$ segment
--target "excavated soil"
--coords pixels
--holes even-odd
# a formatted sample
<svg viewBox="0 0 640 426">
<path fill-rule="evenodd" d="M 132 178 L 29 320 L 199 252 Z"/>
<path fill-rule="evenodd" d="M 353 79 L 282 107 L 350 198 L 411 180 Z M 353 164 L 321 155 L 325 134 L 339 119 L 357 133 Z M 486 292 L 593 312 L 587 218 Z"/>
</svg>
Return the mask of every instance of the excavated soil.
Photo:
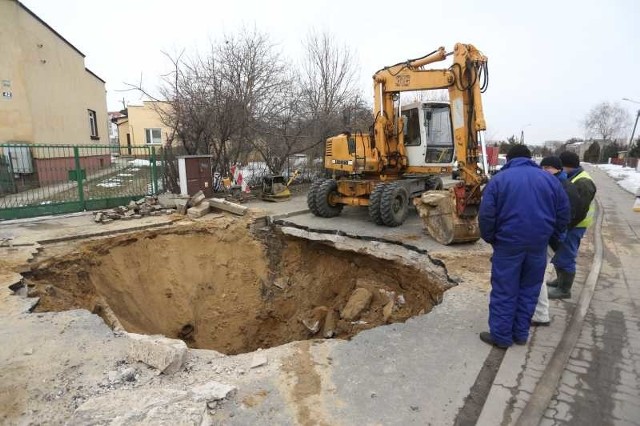
<svg viewBox="0 0 640 426">
<path fill-rule="evenodd" d="M 32 295 L 42 297 L 36 311 L 55 311 L 83 308 L 100 315 L 113 327 L 121 326 L 129 332 L 164 335 L 182 339 L 191 347 L 212 349 L 228 354 L 242 353 L 304 339 L 326 337 L 349 338 L 361 331 L 389 322 L 402 322 L 415 315 L 428 312 L 440 299 L 449 284 L 438 282 L 411 266 L 360 254 L 340 251 L 320 243 L 286 237 L 274 232 L 253 235 L 246 220 L 220 219 L 194 225 L 134 233 L 87 242 L 70 253 L 40 261 L 25 278 Z M 361 313 L 349 318 L 341 318 L 349 299 L 359 299 L 365 306 Z M 358 288 L 366 289 L 372 296 L 369 304 L 361 298 L 368 293 Z"/>
</svg>

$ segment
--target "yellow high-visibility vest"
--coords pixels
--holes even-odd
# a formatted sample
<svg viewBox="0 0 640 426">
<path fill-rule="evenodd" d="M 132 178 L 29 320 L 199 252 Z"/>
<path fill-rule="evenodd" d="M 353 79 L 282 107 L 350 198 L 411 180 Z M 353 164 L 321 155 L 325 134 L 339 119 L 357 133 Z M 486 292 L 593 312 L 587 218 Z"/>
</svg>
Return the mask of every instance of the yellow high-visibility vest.
<svg viewBox="0 0 640 426">
<path fill-rule="evenodd" d="M 588 228 L 592 223 L 594 218 L 595 212 L 595 202 L 593 199 L 590 204 L 589 209 L 585 218 L 581 222 L 576 225 L 576 228 L 580 227 L 581 228 Z M 571 179 L 571 183 L 575 183 L 577 180 L 586 178 L 593 181 L 592 177 L 584 170 L 578 174 Z"/>
</svg>

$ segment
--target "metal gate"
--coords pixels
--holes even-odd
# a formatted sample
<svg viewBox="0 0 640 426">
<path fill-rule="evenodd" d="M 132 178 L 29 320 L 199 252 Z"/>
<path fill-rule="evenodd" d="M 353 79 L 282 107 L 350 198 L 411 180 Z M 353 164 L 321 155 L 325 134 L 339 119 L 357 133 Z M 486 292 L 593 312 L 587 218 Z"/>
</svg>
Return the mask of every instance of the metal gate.
<svg viewBox="0 0 640 426">
<path fill-rule="evenodd" d="M 156 159 L 155 146 L 140 146 L 121 148 L 114 153 L 114 147 L 109 145 L 47 145 L 25 144 L 0 144 L 0 219 L 13 219 L 109 208 L 126 204 L 131 200 L 137 199 L 143 196 L 157 194 L 162 188 L 162 180 L 158 173 L 159 163 Z"/>
</svg>

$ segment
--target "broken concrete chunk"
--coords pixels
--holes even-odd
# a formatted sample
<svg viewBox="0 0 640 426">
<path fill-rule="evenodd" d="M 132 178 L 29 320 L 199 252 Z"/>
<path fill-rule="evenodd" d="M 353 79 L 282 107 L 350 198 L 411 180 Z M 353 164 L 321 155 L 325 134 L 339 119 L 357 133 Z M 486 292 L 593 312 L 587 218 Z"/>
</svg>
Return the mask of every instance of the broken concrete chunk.
<svg viewBox="0 0 640 426">
<path fill-rule="evenodd" d="M 211 207 L 230 212 L 239 216 L 245 215 L 248 210 L 247 207 L 218 198 L 213 198 L 209 200 Z"/>
<path fill-rule="evenodd" d="M 101 212 L 97 212 L 99 213 L 95 214 L 94 219 L 95 222 L 100 223 L 102 221 L 104 214 Z"/>
<path fill-rule="evenodd" d="M 159 205 L 163 208 L 175 208 L 176 198 L 181 198 L 177 195 L 166 193 L 164 194 L 161 194 L 157 196 L 157 201 Z"/>
<path fill-rule="evenodd" d="M 335 336 L 336 332 L 337 317 L 336 312 L 331 308 L 327 313 L 322 333 L 323 338 L 331 338 Z"/>
<path fill-rule="evenodd" d="M 263 354 L 255 354 L 252 361 L 250 365 L 250 368 L 257 368 L 266 365 L 268 362 L 267 356 Z"/>
<path fill-rule="evenodd" d="M 130 201 L 128 205 L 128 209 L 133 210 L 137 210 L 138 208 L 138 204 L 134 201 Z"/>
<path fill-rule="evenodd" d="M 320 322 L 316 320 L 306 318 L 302 320 L 303 325 L 313 334 L 317 333 L 319 331 L 320 327 Z"/>
<path fill-rule="evenodd" d="M 144 216 L 150 214 L 152 210 L 152 207 L 146 204 L 144 204 L 140 206 L 139 210 L 139 214 Z"/>
<path fill-rule="evenodd" d="M 192 207 L 196 207 L 197 206 L 204 201 L 206 197 L 203 192 L 203 191 L 200 190 L 189 199 L 188 205 Z"/>
<path fill-rule="evenodd" d="M 349 299 L 346 305 L 343 309 L 341 313 L 342 318 L 349 321 L 357 319 L 360 315 L 362 311 L 369 307 L 372 297 L 372 293 L 368 290 L 364 288 L 357 288 L 352 294 Z"/>
<path fill-rule="evenodd" d="M 188 200 L 184 199 L 177 199 L 176 198 L 175 203 L 178 213 L 185 215 L 187 211 Z"/>
<path fill-rule="evenodd" d="M 399 305 L 403 306 L 406 302 L 404 296 L 401 294 L 397 296 L 396 301 L 398 304 Z"/>
<path fill-rule="evenodd" d="M 188 216 L 192 218 L 197 218 L 201 217 L 205 215 L 210 212 L 210 207 L 209 203 L 205 201 L 206 202 L 202 202 L 197 206 L 189 208 L 187 211 Z"/>
<path fill-rule="evenodd" d="M 394 301 L 392 298 L 383 308 L 383 319 L 385 323 L 387 323 L 392 315 L 393 309 L 395 305 Z"/>
<path fill-rule="evenodd" d="M 136 380 L 136 369 L 132 367 L 128 367 L 118 372 L 117 378 L 119 381 L 126 382 L 132 382 Z"/>
<path fill-rule="evenodd" d="M 226 398 L 236 390 L 236 386 L 229 385 L 215 381 L 211 381 L 193 388 L 191 392 L 196 401 L 218 401 Z"/>
<path fill-rule="evenodd" d="M 129 358 L 135 361 L 140 361 L 148 365 L 157 369 L 161 372 L 167 374 L 175 373 L 181 369 L 186 357 L 187 351 L 187 347 L 184 341 L 157 335 L 153 336 L 143 335 L 132 333 L 126 333 L 130 339 Z"/>
<path fill-rule="evenodd" d="M 328 308 L 324 306 L 320 306 L 315 308 L 310 312 L 306 314 L 302 321 L 303 325 L 313 334 L 317 333 L 319 331 L 323 324 L 328 311 Z"/>
</svg>

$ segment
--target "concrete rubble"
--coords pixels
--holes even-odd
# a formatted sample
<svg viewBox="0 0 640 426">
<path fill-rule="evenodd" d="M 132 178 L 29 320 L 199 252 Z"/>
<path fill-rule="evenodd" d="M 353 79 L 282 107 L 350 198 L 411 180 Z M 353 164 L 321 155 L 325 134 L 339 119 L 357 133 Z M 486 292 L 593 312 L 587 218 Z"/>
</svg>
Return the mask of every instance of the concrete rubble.
<svg viewBox="0 0 640 426">
<path fill-rule="evenodd" d="M 175 207 L 167 207 L 158 201 L 158 197 L 152 196 L 146 196 L 136 201 L 131 200 L 127 206 L 119 206 L 109 210 L 104 210 L 93 212 L 93 218 L 94 222 L 104 224 L 109 223 L 115 220 L 124 220 L 139 219 L 146 216 L 153 216 L 171 214 L 175 212 Z"/>
<path fill-rule="evenodd" d="M 208 200 L 202 191 L 199 191 L 191 197 L 171 194 L 161 194 L 157 196 L 146 196 L 136 201 L 131 201 L 127 206 L 119 206 L 113 209 L 97 211 L 93 213 L 93 220 L 97 223 L 106 224 L 116 220 L 124 220 L 139 219 L 143 217 L 177 213 L 187 215 L 191 218 L 199 218 L 205 216 L 214 208 L 237 215 L 244 216 L 248 210 L 247 207 L 219 198 L 215 198 Z"/>
<path fill-rule="evenodd" d="M 175 339 L 171 339 L 160 335 L 151 336 L 132 333 L 126 333 L 130 340 L 129 358 L 134 361 L 140 361 L 154 368 L 158 369 L 160 373 L 168 374 L 172 374 L 180 371 L 185 361 L 187 354 L 187 347 L 184 341 Z"/>
</svg>

